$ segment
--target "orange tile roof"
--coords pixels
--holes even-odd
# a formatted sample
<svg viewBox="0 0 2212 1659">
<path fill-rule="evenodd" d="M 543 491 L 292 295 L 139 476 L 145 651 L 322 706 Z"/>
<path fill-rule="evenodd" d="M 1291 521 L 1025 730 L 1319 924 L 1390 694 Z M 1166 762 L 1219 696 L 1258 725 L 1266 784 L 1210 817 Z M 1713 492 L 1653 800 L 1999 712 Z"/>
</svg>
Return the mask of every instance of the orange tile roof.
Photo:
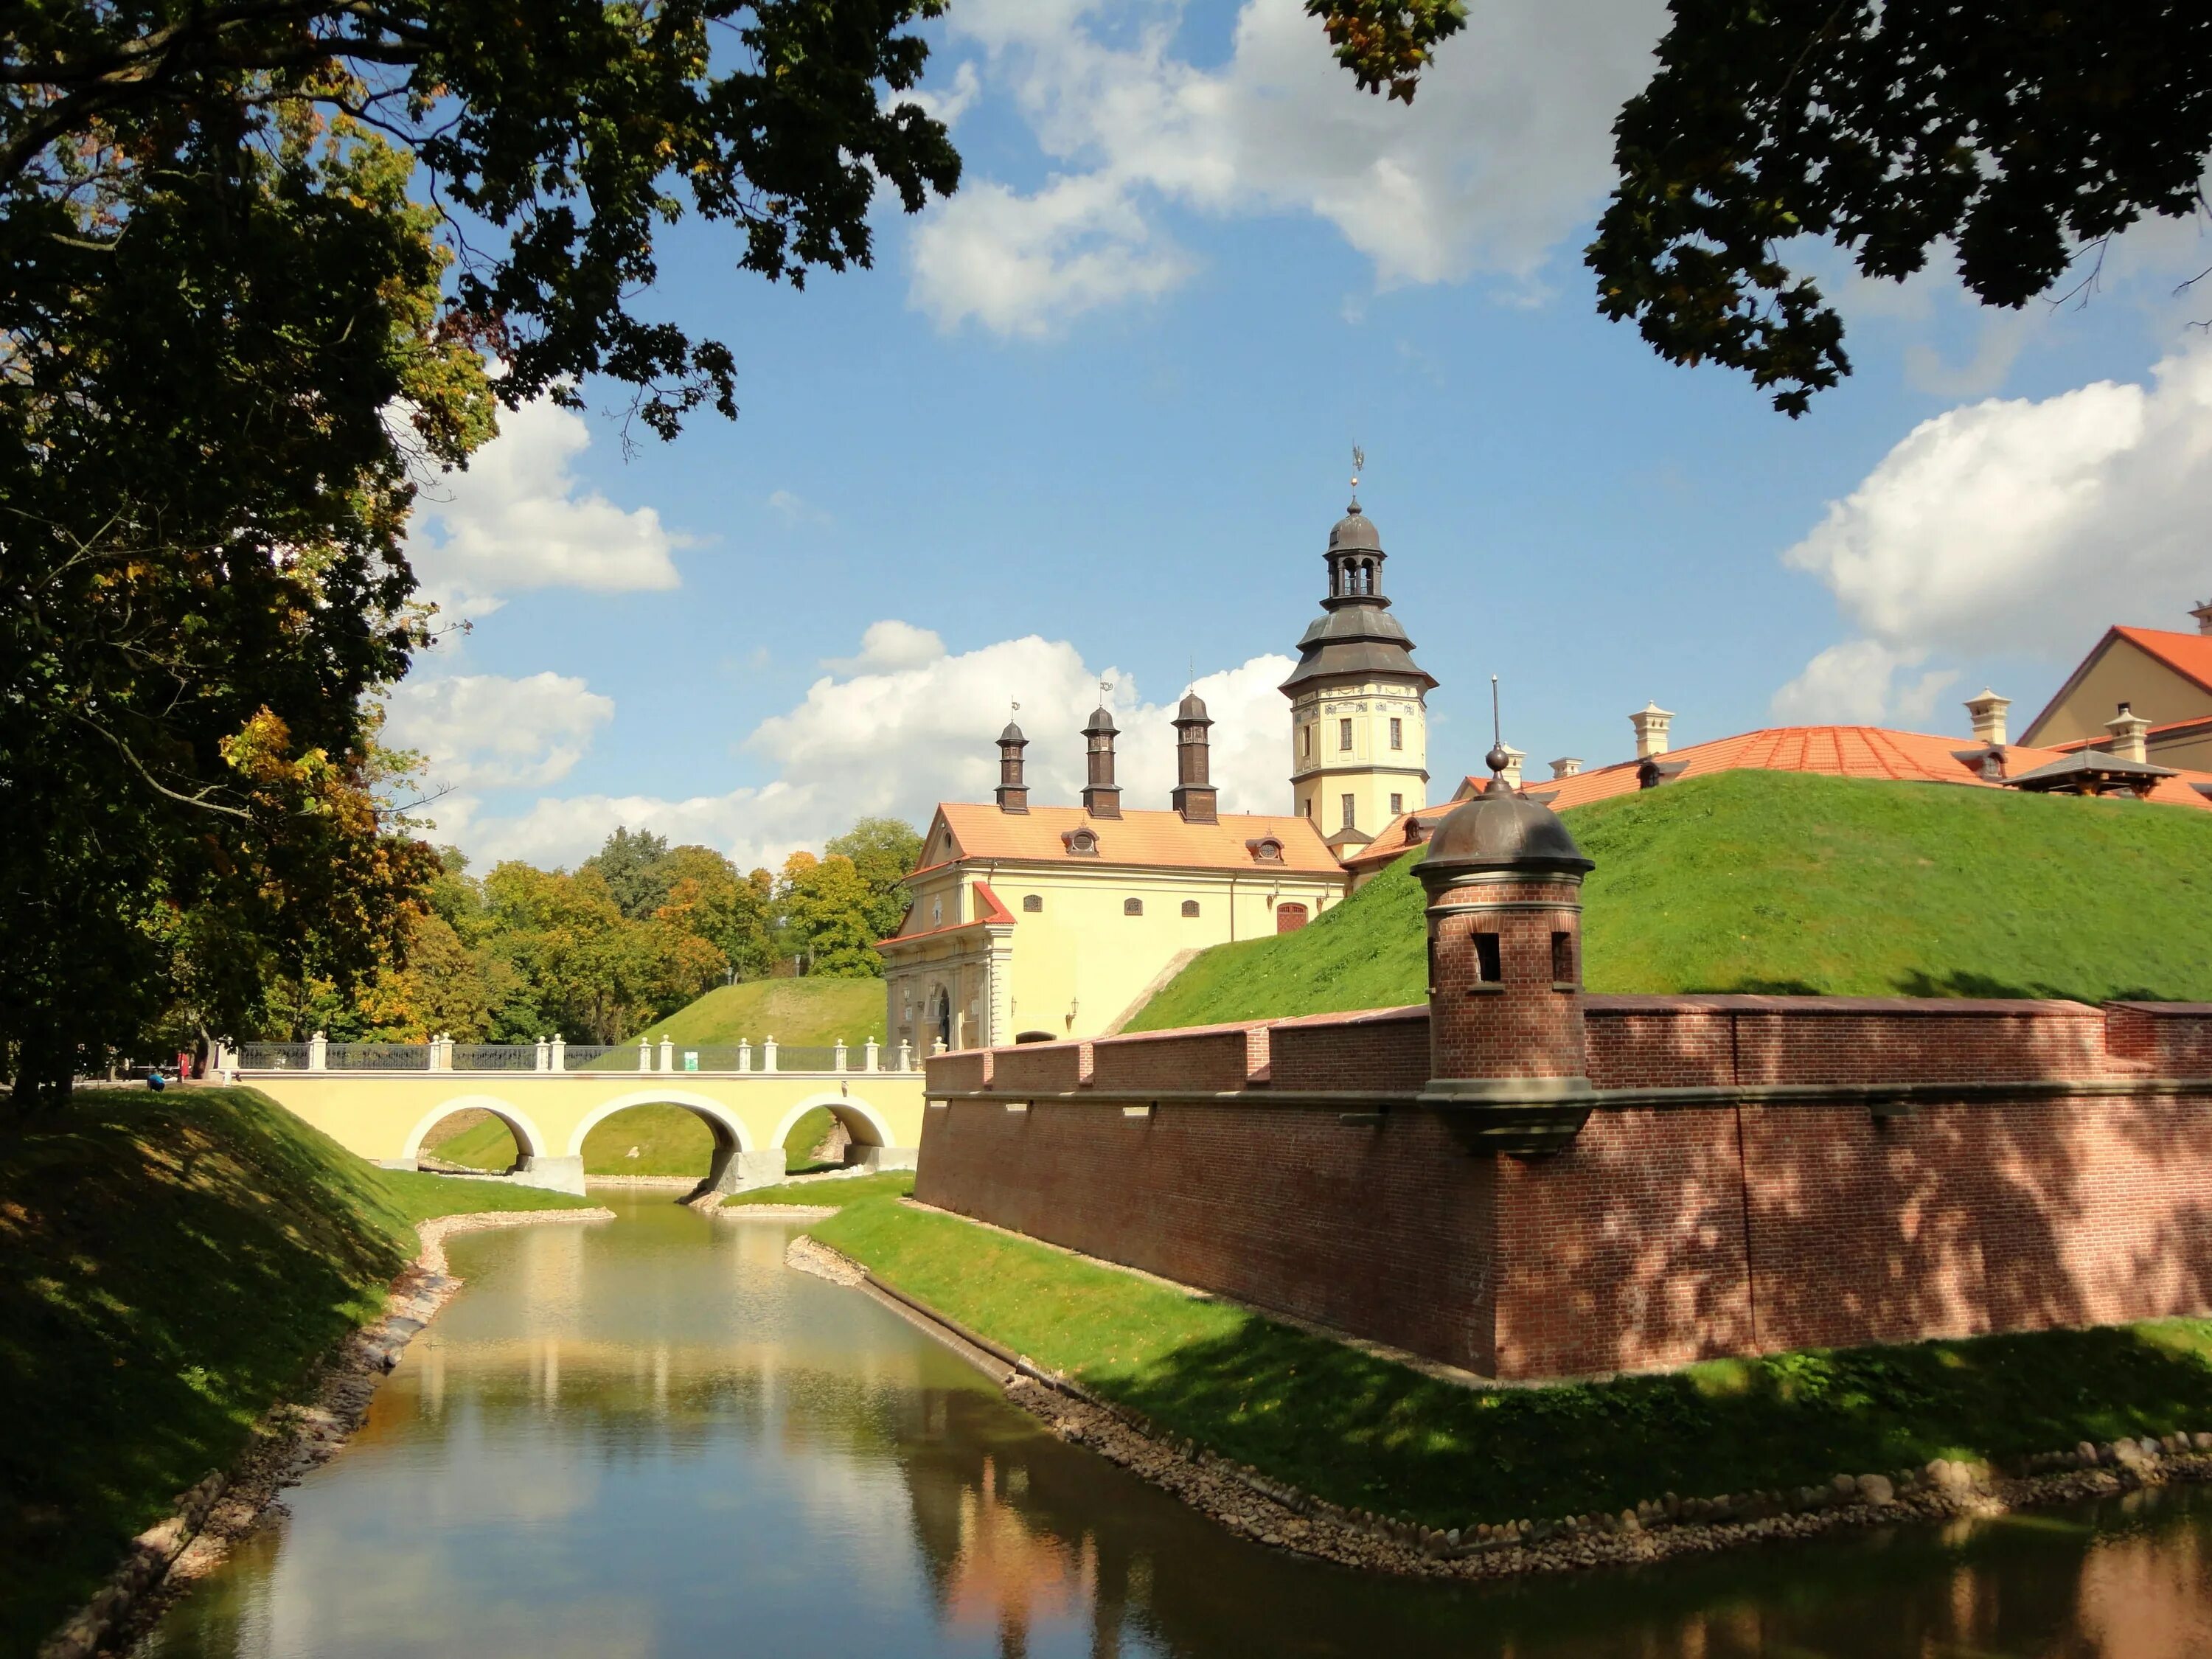
<svg viewBox="0 0 2212 1659">
<path fill-rule="evenodd" d="M 2193 634 L 2118 626 L 2112 632 L 2209 691 L 2212 691 L 2212 635 Z"/>
<path fill-rule="evenodd" d="M 1866 726 L 1770 727 L 1672 750 L 1663 757 L 1678 779 L 1739 769 L 1806 772 L 1835 776 L 1997 787 L 1953 753 L 1978 749 L 1974 740 Z M 1525 780 L 1523 793 L 1548 797 L 1553 810 L 1563 811 L 1638 789 L 1638 762 L 1629 760 L 1556 780 Z M 1456 803 L 1440 803 L 1393 820 L 1369 847 L 1345 862 L 1348 869 L 1361 870 L 1392 860 L 1414 845 L 1405 838 L 1407 818 L 1414 817 L 1431 830 Z M 2175 776 L 2157 781 L 2148 798 L 2154 802 L 2212 810 L 2212 802 L 2193 785 L 2212 786 L 2212 773 L 2178 770 Z M 2014 777 L 2067 756 L 2058 749 L 2009 745 L 2005 750 L 2007 771 Z M 1486 781 L 1469 778 L 1462 787 L 1480 788 Z"/>
<path fill-rule="evenodd" d="M 1192 823 L 1173 811 L 1131 811 L 1116 818 L 1095 818 L 1080 806 L 1033 806 L 1024 814 L 1006 813 L 988 804 L 941 803 L 937 811 L 951 831 L 958 859 L 1245 871 L 1279 870 L 1304 874 L 1336 874 L 1342 868 L 1313 825 L 1302 817 L 1223 814 L 1215 824 Z M 1077 828 L 1088 828 L 1098 837 L 1097 856 L 1070 854 L 1061 837 Z M 1275 838 L 1284 849 L 1280 864 L 1258 864 L 1246 843 L 1264 837 Z"/>
</svg>

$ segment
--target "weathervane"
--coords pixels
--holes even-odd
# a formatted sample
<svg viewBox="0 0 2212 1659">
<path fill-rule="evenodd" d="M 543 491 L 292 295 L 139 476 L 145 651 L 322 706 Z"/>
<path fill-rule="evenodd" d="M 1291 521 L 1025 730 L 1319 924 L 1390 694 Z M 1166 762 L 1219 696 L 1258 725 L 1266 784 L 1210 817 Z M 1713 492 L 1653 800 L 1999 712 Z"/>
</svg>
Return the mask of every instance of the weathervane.
<svg viewBox="0 0 2212 1659">
<path fill-rule="evenodd" d="M 1356 502 L 1356 494 L 1365 464 L 1364 449 L 1356 443 L 1352 448 L 1352 474 L 1351 479 L 1351 486 Z"/>
<path fill-rule="evenodd" d="M 1099 683 L 1102 707 L 1108 705 L 1114 683 L 1103 678 Z"/>
<path fill-rule="evenodd" d="M 1493 711 L 1493 747 L 1484 758 L 1493 775 L 1492 788 L 1504 788 L 1502 775 L 1510 758 L 1503 744 L 1499 706 L 1498 676 L 1494 673 L 1491 676 Z"/>
</svg>

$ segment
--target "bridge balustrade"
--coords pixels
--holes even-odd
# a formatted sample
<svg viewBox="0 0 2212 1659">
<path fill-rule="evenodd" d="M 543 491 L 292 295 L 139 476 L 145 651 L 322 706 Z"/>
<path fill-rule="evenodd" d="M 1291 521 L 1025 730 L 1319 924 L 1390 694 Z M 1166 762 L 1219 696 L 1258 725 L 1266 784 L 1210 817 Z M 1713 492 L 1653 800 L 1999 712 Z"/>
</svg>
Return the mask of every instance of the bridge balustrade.
<svg viewBox="0 0 2212 1659">
<path fill-rule="evenodd" d="M 306 1043 L 248 1042 L 229 1050 L 241 1071 L 459 1072 L 464 1073 L 561 1071 L 641 1075 L 669 1071 L 729 1075 L 751 1073 L 861 1073 L 866 1072 L 867 1047 L 842 1045 L 708 1044 L 664 1051 L 659 1044 L 463 1044 L 447 1039 L 427 1043 L 330 1043 L 319 1040 Z M 902 1047 L 878 1049 L 877 1069 L 885 1073 L 919 1071 L 918 1056 Z"/>
</svg>

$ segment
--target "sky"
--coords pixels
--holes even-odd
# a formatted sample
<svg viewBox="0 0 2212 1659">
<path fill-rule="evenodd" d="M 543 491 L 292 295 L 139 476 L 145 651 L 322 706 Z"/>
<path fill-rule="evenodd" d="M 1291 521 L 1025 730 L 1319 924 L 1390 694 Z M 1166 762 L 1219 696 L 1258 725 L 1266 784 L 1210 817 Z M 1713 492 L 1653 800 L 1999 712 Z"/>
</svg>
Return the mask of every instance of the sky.
<svg viewBox="0 0 2212 1659">
<path fill-rule="evenodd" d="M 2010 313 L 1976 307 L 1942 260 L 1903 286 L 1859 280 L 1832 248 L 1791 251 L 1840 301 L 1856 373 L 1793 422 L 1737 373 L 1671 367 L 1595 308 L 1581 254 L 1610 186 L 1610 122 L 1649 75 L 1664 9 L 1654 0 L 1482 0 L 1408 107 L 1358 93 L 1297 0 L 953 0 L 921 90 L 964 157 L 961 190 L 914 217 L 879 204 L 872 270 L 814 276 L 801 293 L 743 273 L 728 230 L 685 221 L 660 246 L 661 282 L 640 307 L 733 348 L 741 416 L 697 416 L 672 444 L 625 426 L 620 388 L 585 386 L 588 411 L 514 410 L 465 471 L 424 480 L 409 553 L 451 629 L 392 693 L 387 736 L 426 757 L 432 836 L 471 857 L 572 866 L 619 823 L 771 866 L 876 812 L 925 823 L 936 800 L 987 799 L 1011 706 L 1027 733 L 1033 800 L 1075 799 L 1084 717 L 1105 693 L 1120 724 L 1125 806 L 1168 805 L 1173 704 L 1193 683 L 1209 703 L 1225 810 L 1288 812 L 1289 706 L 1277 690 L 1322 592 L 1327 531 L 1346 506 L 1352 446 L 1368 456 L 1359 495 L 1388 551 L 1383 585 L 1431 674 L 1431 799 L 1444 799 L 1489 744 L 1489 677 L 1499 676 L 1505 735 L 1540 778 L 1553 756 L 1602 764 L 1633 753 L 1627 714 L 1651 700 L 1673 711 L 1677 746 L 1766 725 L 1852 721 L 1966 735 L 1961 702 L 1988 685 L 2013 698 L 2015 735 L 2110 623 L 2186 629 L 2212 590 L 2212 283 L 2182 286 L 2212 262 L 2212 230 L 2201 221 L 2141 226 L 2110 248 L 2092 285 Z"/>
</svg>

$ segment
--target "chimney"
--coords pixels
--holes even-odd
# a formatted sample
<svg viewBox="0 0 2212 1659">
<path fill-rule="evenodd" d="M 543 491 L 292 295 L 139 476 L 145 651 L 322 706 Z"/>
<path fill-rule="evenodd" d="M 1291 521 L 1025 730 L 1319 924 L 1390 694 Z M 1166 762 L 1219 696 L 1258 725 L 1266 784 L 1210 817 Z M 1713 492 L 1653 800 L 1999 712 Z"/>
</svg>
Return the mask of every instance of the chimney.
<svg viewBox="0 0 2212 1659">
<path fill-rule="evenodd" d="M 1502 743 L 1498 745 L 1505 758 L 1499 775 L 1504 778 L 1509 788 L 1518 791 L 1522 782 L 1522 765 L 1526 752 Z"/>
<path fill-rule="evenodd" d="M 1583 769 L 1583 763 L 1580 757 L 1559 757 L 1550 762 L 1553 781 L 1577 775 Z"/>
<path fill-rule="evenodd" d="M 1656 703 L 1647 702 L 1647 707 L 1629 715 L 1636 737 L 1638 760 L 1648 759 L 1668 753 L 1669 746 L 1669 731 L 1674 713 L 1658 708 Z"/>
<path fill-rule="evenodd" d="M 2130 702 L 2120 702 L 2115 718 L 2106 723 L 2106 729 L 2111 733 L 2110 751 L 2115 758 L 2142 763 L 2148 762 L 2146 735 L 2151 722 L 2134 713 Z"/>
<path fill-rule="evenodd" d="M 1023 754 L 1027 740 L 1017 725 L 1010 721 L 996 741 L 1000 755 L 1000 779 L 995 793 L 996 802 L 1001 812 L 1024 814 L 1028 811 Z"/>
<path fill-rule="evenodd" d="M 1978 697 L 1969 700 L 1964 705 L 1971 718 L 1973 735 L 1976 741 L 1993 748 L 2003 748 L 2007 742 L 2007 715 L 2011 700 L 1998 696 L 1986 687 Z"/>
<path fill-rule="evenodd" d="M 1110 713 L 1103 704 L 1095 710 L 1083 730 L 1086 742 L 1087 781 L 1081 798 L 1085 811 L 1096 818 L 1120 818 L 1119 789 L 1115 782 L 1114 744 L 1117 731 Z"/>
<path fill-rule="evenodd" d="M 1183 698 L 1173 723 L 1177 733 L 1177 782 L 1171 794 L 1172 808 L 1189 823 L 1217 823 L 1217 793 L 1210 781 L 1209 718 L 1205 704 L 1193 691 Z"/>
<path fill-rule="evenodd" d="M 2212 635 L 2212 600 L 2207 600 L 2194 608 L 2190 614 L 2197 621 L 2199 635 Z"/>
</svg>

